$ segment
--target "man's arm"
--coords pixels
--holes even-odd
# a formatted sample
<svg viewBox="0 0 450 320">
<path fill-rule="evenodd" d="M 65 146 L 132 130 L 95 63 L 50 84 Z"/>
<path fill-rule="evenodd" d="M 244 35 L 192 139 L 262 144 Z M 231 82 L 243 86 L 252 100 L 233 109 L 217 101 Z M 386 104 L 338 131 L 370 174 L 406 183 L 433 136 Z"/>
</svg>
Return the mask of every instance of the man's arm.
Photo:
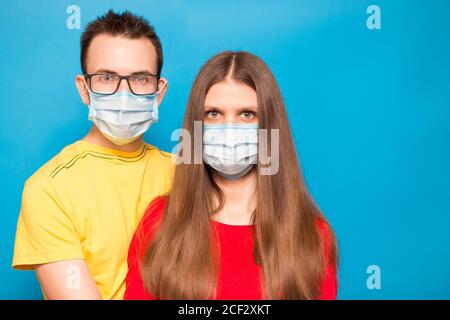
<svg viewBox="0 0 450 320">
<path fill-rule="evenodd" d="M 79 259 L 75 259 L 71 260 L 68 260 L 44 264 L 34 266 L 35 271 L 44 293 L 47 299 L 67 300 L 94 300 L 101 299 L 101 296 L 91 275 L 85 260 Z"/>
</svg>

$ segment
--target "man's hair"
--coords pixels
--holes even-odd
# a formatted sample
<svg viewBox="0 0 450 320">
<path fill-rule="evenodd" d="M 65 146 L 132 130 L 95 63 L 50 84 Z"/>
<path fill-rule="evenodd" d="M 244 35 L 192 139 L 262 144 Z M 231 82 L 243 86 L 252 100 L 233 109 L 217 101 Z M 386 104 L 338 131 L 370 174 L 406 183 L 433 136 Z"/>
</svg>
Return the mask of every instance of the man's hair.
<svg viewBox="0 0 450 320">
<path fill-rule="evenodd" d="M 86 28 L 81 37 L 81 46 L 80 61 L 83 74 L 86 74 L 86 59 L 89 46 L 94 37 L 101 34 L 108 34 L 114 36 L 122 36 L 131 39 L 136 39 L 144 37 L 150 40 L 156 50 L 157 56 L 157 75 L 160 76 L 163 63 L 163 54 L 160 40 L 154 29 L 144 17 L 135 15 L 128 11 L 125 11 L 121 13 L 116 13 L 110 9 L 107 13 L 99 17 L 95 20 L 89 23 Z"/>
</svg>

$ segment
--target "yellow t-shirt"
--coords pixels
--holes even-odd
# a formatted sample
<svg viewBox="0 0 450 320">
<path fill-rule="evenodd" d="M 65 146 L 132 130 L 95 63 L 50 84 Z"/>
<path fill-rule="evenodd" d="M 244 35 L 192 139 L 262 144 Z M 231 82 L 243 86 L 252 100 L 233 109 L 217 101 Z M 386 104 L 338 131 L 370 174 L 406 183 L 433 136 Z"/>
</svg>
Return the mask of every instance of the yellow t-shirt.
<svg viewBox="0 0 450 320">
<path fill-rule="evenodd" d="M 127 271 L 127 256 L 129 244 L 137 226 L 149 202 L 157 196 L 168 193 L 171 187 L 174 165 L 172 155 L 145 143 L 136 152 L 124 152 L 102 147 L 80 140 L 66 147 L 57 155 L 43 166 L 26 181 L 22 197 L 22 205 L 17 227 L 13 263 L 15 269 L 32 269 L 33 265 L 72 259 L 81 259 L 85 260 L 103 299 L 122 299 L 125 289 L 125 279 Z"/>
</svg>

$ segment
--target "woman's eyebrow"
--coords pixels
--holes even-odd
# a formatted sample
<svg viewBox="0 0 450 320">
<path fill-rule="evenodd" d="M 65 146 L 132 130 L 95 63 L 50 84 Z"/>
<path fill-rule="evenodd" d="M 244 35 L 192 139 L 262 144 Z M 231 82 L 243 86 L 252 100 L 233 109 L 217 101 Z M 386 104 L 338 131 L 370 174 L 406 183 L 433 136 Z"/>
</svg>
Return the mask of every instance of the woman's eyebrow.
<svg viewBox="0 0 450 320">
<path fill-rule="evenodd" d="M 259 109 L 255 106 L 245 106 L 238 109 L 241 111 L 246 111 L 250 110 L 252 111 L 256 111 L 256 109 Z"/>
<path fill-rule="evenodd" d="M 250 111 L 255 112 L 257 111 L 257 106 L 244 106 L 237 109 L 238 114 L 239 113 L 246 111 Z"/>
<path fill-rule="evenodd" d="M 222 109 L 221 107 L 217 106 L 208 105 L 204 105 L 204 109 L 214 110 L 218 110 Z"/>
<path fill-rule="evenodd" d="M 250 105 L 248 106 L 242 106 L 237 108 L 237 111 L 242 112 L 242 111 L 246 111 L 250 110 L 251 111 L 255 111 L 257 110 L 257 106 L 254 106 Z M 211 105 L 205 105 L 204 108 L 215 109 L 228 109 L 228 107 L 215 106 Z"/>
</svg>

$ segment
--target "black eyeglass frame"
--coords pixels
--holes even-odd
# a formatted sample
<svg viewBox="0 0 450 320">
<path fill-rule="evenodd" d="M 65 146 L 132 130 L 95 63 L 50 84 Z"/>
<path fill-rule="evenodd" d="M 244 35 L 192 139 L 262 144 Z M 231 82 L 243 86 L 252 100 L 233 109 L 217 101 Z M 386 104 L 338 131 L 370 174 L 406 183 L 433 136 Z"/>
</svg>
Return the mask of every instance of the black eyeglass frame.
<svg viewBox="0 0 450 320">
<path fill-rule="evenodd" d="M 123 79 L 125 79 L 127 83 L 131 93 L 138 96 L 142 96 L 151 95 L 155 94 L 158 90 L 159 81 L 160 79 L 160 75 L 156 75 L 151 73 L 145 73 L 133 74 L 126 76 L 122 76 L 117 74 L 101 73 L 95 73 L 91 74 L 84 74 L 85 79 L 89 87 L 89 88 L 93 93 L 105 96 L 107 96 L 115 94 L 118 90 Z M 117 86 L 114 92 L 110 93 L 102 93 L 96 92 L 92 90 L 91 81 L 91 77 L 95 76 L 98 75 L 111 75 L 119 77 L 118 85 Z M 139 94 L 135 93 L 132 89 L 129 80 L 130 77 L 134 77 L 140 75 L 150 76 L 156 78 L 156 84 L 155 91 L 151 93 Z"/>
</svg>

